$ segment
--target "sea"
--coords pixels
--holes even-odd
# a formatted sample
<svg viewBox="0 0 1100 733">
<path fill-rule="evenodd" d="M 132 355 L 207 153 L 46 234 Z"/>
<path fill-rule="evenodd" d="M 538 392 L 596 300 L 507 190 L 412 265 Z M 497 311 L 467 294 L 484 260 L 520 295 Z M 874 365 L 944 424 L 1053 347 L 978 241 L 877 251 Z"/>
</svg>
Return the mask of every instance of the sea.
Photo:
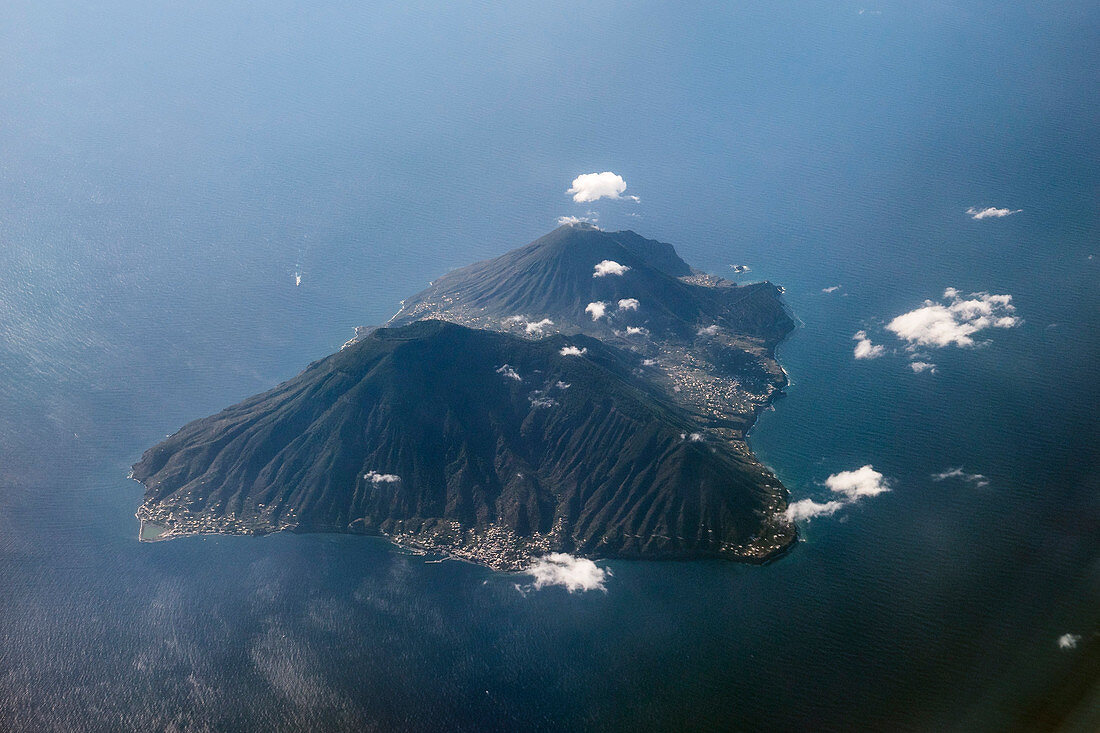
<svg viewBox="0 0 1100 733">
<path fill-rule="evenodd" d="M 0 12 L 0 729 L 13 731 L 404 730 L 1088 731 L 1100 728 L 1100 259 L 1100 6 L 1090 0 L 1041 3 L 864 0 L 790 3 L 459 2 L 7 0 Z M 288 379 L 450 269 L 503 253 L 551 231 L 564 216 L 673 243 L 688 263 L 721 276 L 778 283 L 800 325 L 778 349 L 792 384 L 751 430 L 750 445 L 798 499 L 831 500 L 827 477 L 870 464 L 890 490 L 803 522 L 795 549 L 763 567 L 727 562 L 598 562 L 609 574 L 602 590 L 531 589 L 529 577 L 415 555 L 376 538 L 328 535 L 204 536 L 141 544 L 135 515 L 143 490 L 127 473 L 143 451 L 187 423 Z M 1016 326 L 980 330 L 972 345 L 912 348 L 886 327 L 896 316 L 945 300 L 944 290 L 1012 296 Z M 578 204 L 565 192 L 580 173 L 620 174 L 627 186 L 619 197 Z M 857 331 L 883 348 L 878 358 L 854 359 Z"/>
</svg>

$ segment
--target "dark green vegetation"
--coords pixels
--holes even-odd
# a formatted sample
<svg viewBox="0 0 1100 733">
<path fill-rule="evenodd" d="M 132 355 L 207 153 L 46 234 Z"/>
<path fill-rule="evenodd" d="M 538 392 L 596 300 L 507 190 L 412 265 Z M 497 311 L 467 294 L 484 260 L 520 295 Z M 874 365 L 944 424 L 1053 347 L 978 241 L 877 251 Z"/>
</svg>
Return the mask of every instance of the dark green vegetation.
<svg viewBox="0 0 1100 733">
<path fill-rule="evenodd" d="M 750 560 L 766 560 L 794 540 L 794 528 L 782 518 L 786 494 L 774 476 L 755 461 L 743 440 L 743 431 L 785 380 L 773 357 L 774 346 L 793 326 L 771 284 L 740 286 L 692 271 L 670 247 L 635 235 L 564 226 L 541 240 L 503 257 L 453 272 L 405 305 L 390 327 L 365 331 L 345 348 L 274 389 L 189 425 L 145 453 L 132 474 L 148 488 L 139 518 L 164 530 L 160 538 L 203 532 L 262 533 L 281 530 L 383 534 L 404 545 L 445 553 L 502 568 L 523 567 L 533 556 L 554 550 L 599 557 L 674 558 L 721 556 Z M 631 268 L 620 275 L 593 277 L 594 265 L 608 259 Z M 592 302 L 608 303 L 608 314 L 596 320 L 584 310 Z M 637 307 L 618 307 L 619 299 L 639 300 Z"/>
</svg>

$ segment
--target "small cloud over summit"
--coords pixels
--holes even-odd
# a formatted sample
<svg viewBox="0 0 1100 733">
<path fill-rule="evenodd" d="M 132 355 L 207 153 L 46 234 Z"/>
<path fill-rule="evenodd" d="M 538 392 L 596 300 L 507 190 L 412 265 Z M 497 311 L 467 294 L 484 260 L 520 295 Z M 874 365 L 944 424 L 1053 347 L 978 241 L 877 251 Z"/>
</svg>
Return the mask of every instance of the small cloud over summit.
<svg viewBox="0 0 1100 733">
<path fill-rule="evenodd" d="M 627 298 L 618 300 L 618 308 L 621 310 L 638 310 L 640 305 L 639 300 L 634 298 Z"/>
<path fill-rule="evenodd" d="M 621 276 L 631 269 L 630 267 L 611 260 L 603 260 L 595 265 L 593 275 L 594 278 L 609 276 Z"/>
<path fill-rule="evenodd" d="M 1002 218 L 1014 214 L 1022 212 L 1022 209 L 1012 210 L 1007 208 L 987 207 L 983 208 L 973 207 L 969 207 L 965 212 L 975 220 L 981 220 L 989 218 Z"/>
<path fill-rule="evenodd" d="M 364 480 L 367 480 L 376 485 L 381 484 L 386 484 L 399 483 L 401 480 L 399 476 L 394 474 L 381 473 L 372 470 L 363 476 Z"/>
<path fill-rule="evenodd" d="M 587 353 L 587 347 L 581 348 L 570 345 L 561 348 L 559 353 L 563 356 L 580 356 Z"/>
<path fill-rule="evenodd" d="M 558 217 L 557 222 L 559 226 L 564 225 L 599 228 L 596 226 L 598 219 L 591 217 L 563 216 Z"/>
<path fill-rule="evenodd" d="M 598 173 L 590 173 L 579 175 L 573 180 L 571 188 L 566 191 L 567 195 L 572 195 L 574 201 L 578 203 L 592 202 L 604 198 L 617 199 L 624 198 L 623 194 L 626 189 L 626 182 L 621 176 L 609 171 Z M 625 196 L 634 201 L 640 200 L 635 196 Z"/>
</svg>

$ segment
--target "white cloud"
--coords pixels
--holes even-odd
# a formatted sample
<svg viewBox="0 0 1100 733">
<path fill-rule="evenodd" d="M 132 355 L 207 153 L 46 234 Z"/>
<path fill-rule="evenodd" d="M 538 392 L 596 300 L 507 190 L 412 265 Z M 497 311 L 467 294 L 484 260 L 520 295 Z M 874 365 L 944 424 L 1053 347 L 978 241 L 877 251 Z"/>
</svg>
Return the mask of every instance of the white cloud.
<svg viewBox="0 0 1100 733">
<path fill-rule="evenodd" d="M 551 553 L 535 560 L 525 572 L 533 578 L 532 586 L 536 591 L 549 586 L 562 586 L 569 592 L 598 590 L 606 592 L 606 579 L 611 576 L 610 571 L 598 567 L 592 560 L 572 556 L 565 553 Z"/>
<path fill-rule="evenodd" d="M 558 406 L 557 402 L 551 398 L 545 396 L 540 392 L 536 392 L 529 396 L 529 400 L 533 408 L 548 408 Z"/>
<path fill-rule="evenodd" d="M 967 347 L 974 345 L 973 334 L 988 328 L 1010 328 L 1019 325 L 1020 319 L 1014 315 L 1015 311 L 1011 295 L 980 292 L 970 294 L 964 299 L 956 288 L 947 288 L 944 292 L 945 304 L 927 300 L 922 307 L 896 317 L 885 327 L 900 338 L 909 342 L 909 349 L 919 346 L 942 347 L 952 345 Z"/>
<path fill-rule="evenodd" d="M 569 389 L 571 386 L 571 384 L 558 380 L 555 385 L 558 389 L 563 390 Z"/>
<path fill-rule="evenodd" d="M 632 298 L 627 298 L 618 300 L 618 308 L 621 310 L 631 310 L 638 311 L 640 304 L 639 300 Z"/>
<path fill-rule="evenodd" d="M 513 315 L 501 320 L 502 326 L 522 326 L 527 334 L 532 335 L 542 336 L 546 330 L 555 324 L 550 318 L 544 318 L 538 321 L 530 321 L 526 316 L 520 315 Z"/>
<path fill-rule="evenodd" d="M 854 355 L 856 359 L 871 359 L 881 357 L 885 352 L 885 347 L 881 345 L 874 345 L 868 338 L 866 331 L 860 329 L 851 339 L 858 341 L 854 349 Z"/>
<path fill-rule="evenodd" d="M 621 176 L 609 171 L 599 173 L 591 173 L 579 175 L 573 180 L 571 188 L 565 192 L 571 194 L 574 201 L 580 203 L 596 201 L 602 198 L 620 199 L 626 188 L 626 182 Z M 639 201 L 637 196 L 627 196 L 630 200 Z"/>
<path fill-rule="evenodd" d="M 585 307 L 585 312 L 591 315 L 593 321 L 596 321 L 606 316 L 606 312 L 608 305 L 606 302 L 599 301 L 590 303 Z"/>
<path fill-rule="evenodd" d="M 1081 636 L 1076 634 L 1066 633 L 1059 637 L 1057 641 L 1058 647 L 1063 650 L 1070 650 L 1075 649 L 1081 640 Z"/>
<path fill-rule="evenodd" d="M 544 329 L 554 325 L 553 321 L 547 318 L 541 320 L 536 322 L 527 322 L 525 325 L 525 329 L 526 333 L 531 334 L 542 335 Z"/>
<path fill-rule="evenodd" d="M 374 484 L 393 483 L 397 483 L 401 481 L 400 476 L 393 474 L 380 473 L 372 470 L 365 474 L 363 478 L 370 481 Z"/>
<path fill-rule="evenodd" d="M 846 506 L 847 502 L 833 500 L 823 503 L 818 503 L 811 499 L 804 499 L 789 504 L 784 516 L 789 521 L 805 520 L 820 516 L 830 516 Z"/>
<path fill-rule="evenodd" d="M 825 485 L 841 498 L 820 503 L 808 498 L 790 504 L 784 515 L 789 521 L 793 521 L 821 516 L 831 516 L 843 508 L 856 503 L 864 498 L 876 496 L 890 490 L 889 483 L 880 472 L 874 470 L 870 463 L 852 471 L 841 471 L 826 478 Z"/>
<path fill-rule="evenodd" d="M 500 374 L 507 378 L 513 379 L 517 381 L 523 381 L 521 376 L 516 371 L 513 367 L 508 364 L 504 364 L 496 369 L 496 373 Z"/>
<path fill-rule="evenodd" d="M 626 328 L 625 335 L 628 336 L 632 336 L 639 335 L 645 337 L 649 337 L 649 330 L 643 327 L 637 327 L 631 326 Z"/>
<path fill-rule="evenodd" d="M 642 365 L 649 367 L 656 366 L 658 362 L 656 359 L 648 358 L 643 360 Z"/>
<path fill-rule="evenodd" d="M 851 501 L 864 497 L 874 496 L 889 491 L 889 486 L 882 473 L 875 471 L 870 463 L 855 470 L 849 471 L 841 471 L 826 478 L 825 485 L 833 492 L 842 494 Z"/>
<path fill-rule="evenodd" d="M 922 361 L 914 361 L 910 363 L 910 368 L 916 373 L 921 373 L 927 371 L 931 373 L 936 373 L 936 364 Z"/>
<path fill-rule="evenodd" d="M 720 329 L 718 325 L 715 324 L 704 327 L 700 327 L 697 331 L 697 336 L 713 336 L 717 334 Z"/>
<path fill-rule="evenodd" d="M 971 336 L 977 329 L 967 323 L 958 321 L 948 308 L 927 300 L 925 306 L 897 317 L 887 324 L 887 328 L 901 338 L 915 344 L 941 347 L 953 344 L 960 346 L 968 346 L 974 343 Z"/>
<path fill-rule="evenodd" d="M 591 217 L 563 216 L 558 217 L 557 222 L 559 225 L 581 226 L 594 227 L 598 220 L 597 218 Z"/>
<path fill-rule="evenodd" d="M 593 276 L 594 278 L 603 277 L 610 275 L 615 276 L 621 276 L 632 268 L 628 267 L 612 260 L 604 260 L 595 265 Z"/>
<path fill-rule="evenodd" d="M 835 292 L 841 288 L 841 285 L 830 286 L 822 289 L 822 293 L 831 293 Z"/>
<path fill-rule="evenodd" d="M 972 219 L 979 220 L 990 218 L 1002 218 L 1022 211 L 1021 209 L 1013 210 L 1006 208 L 987 207 L 985 208 L 969 207 L 966 212 Z"/>
<path fill-rule="evenodd" d="M 587 353 L 587 348 L 580 348 L 571 345 L 561 348 L 560 355 L 565 356 L 579 356 Z"/>
<path fill-rule="evenodd" d="M 966 473 L 961 466 L 947 469 L 942 472 L 932 474 L 933 481 L 940 482 L 950 479 L 957 479 L 974 484 L 976 487 L 981 488 L 989 485 L 989 480 L 983 475 Z"/>
</svg>

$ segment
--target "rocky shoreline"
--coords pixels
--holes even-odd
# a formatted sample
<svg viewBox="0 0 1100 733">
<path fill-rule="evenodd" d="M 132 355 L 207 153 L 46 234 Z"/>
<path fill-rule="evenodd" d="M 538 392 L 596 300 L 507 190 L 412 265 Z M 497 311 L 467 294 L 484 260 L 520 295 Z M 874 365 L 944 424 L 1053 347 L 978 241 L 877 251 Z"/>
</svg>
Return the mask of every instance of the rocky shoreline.
<svg viewBox="0 0 1100 733">
<path fill-rule="evenodd" d="M 496 571 L 511 572 L 524 570 L 536 559 L 552 552 L 569 551 L 561 546 L 560 532 L 523 538 L 507 527 L 493 524 L 482 530 L 450 523 L 423 522 L 421 528 L 371 532 L 352 524 L 346 527 L 303 527 L 291 522 L 265 522 L 257 518 L 219 517 L 215 515 L 193 515 L 180 508 L 143 504 L 135 515 L 140 521 L 139 542 L 157 542 L 196 536 L 261 536 L 281 532 L 358 534 L 385 538 L 397 546 L 421 555 L 437 556 L 482 565 Z M 745 545 L 724 547 L 712 557 L 758 564 L 769 562 L 785 554 L 798 538 L 793 524 L 776 524 L 775 534 Z M 626 559 L 679 560 L 704 558 L 703 554 L 672 553 L 665 555 L 657 552 L 645 555 L 605 555 L 586 553 L 591 559 Z"/>
</svg>

